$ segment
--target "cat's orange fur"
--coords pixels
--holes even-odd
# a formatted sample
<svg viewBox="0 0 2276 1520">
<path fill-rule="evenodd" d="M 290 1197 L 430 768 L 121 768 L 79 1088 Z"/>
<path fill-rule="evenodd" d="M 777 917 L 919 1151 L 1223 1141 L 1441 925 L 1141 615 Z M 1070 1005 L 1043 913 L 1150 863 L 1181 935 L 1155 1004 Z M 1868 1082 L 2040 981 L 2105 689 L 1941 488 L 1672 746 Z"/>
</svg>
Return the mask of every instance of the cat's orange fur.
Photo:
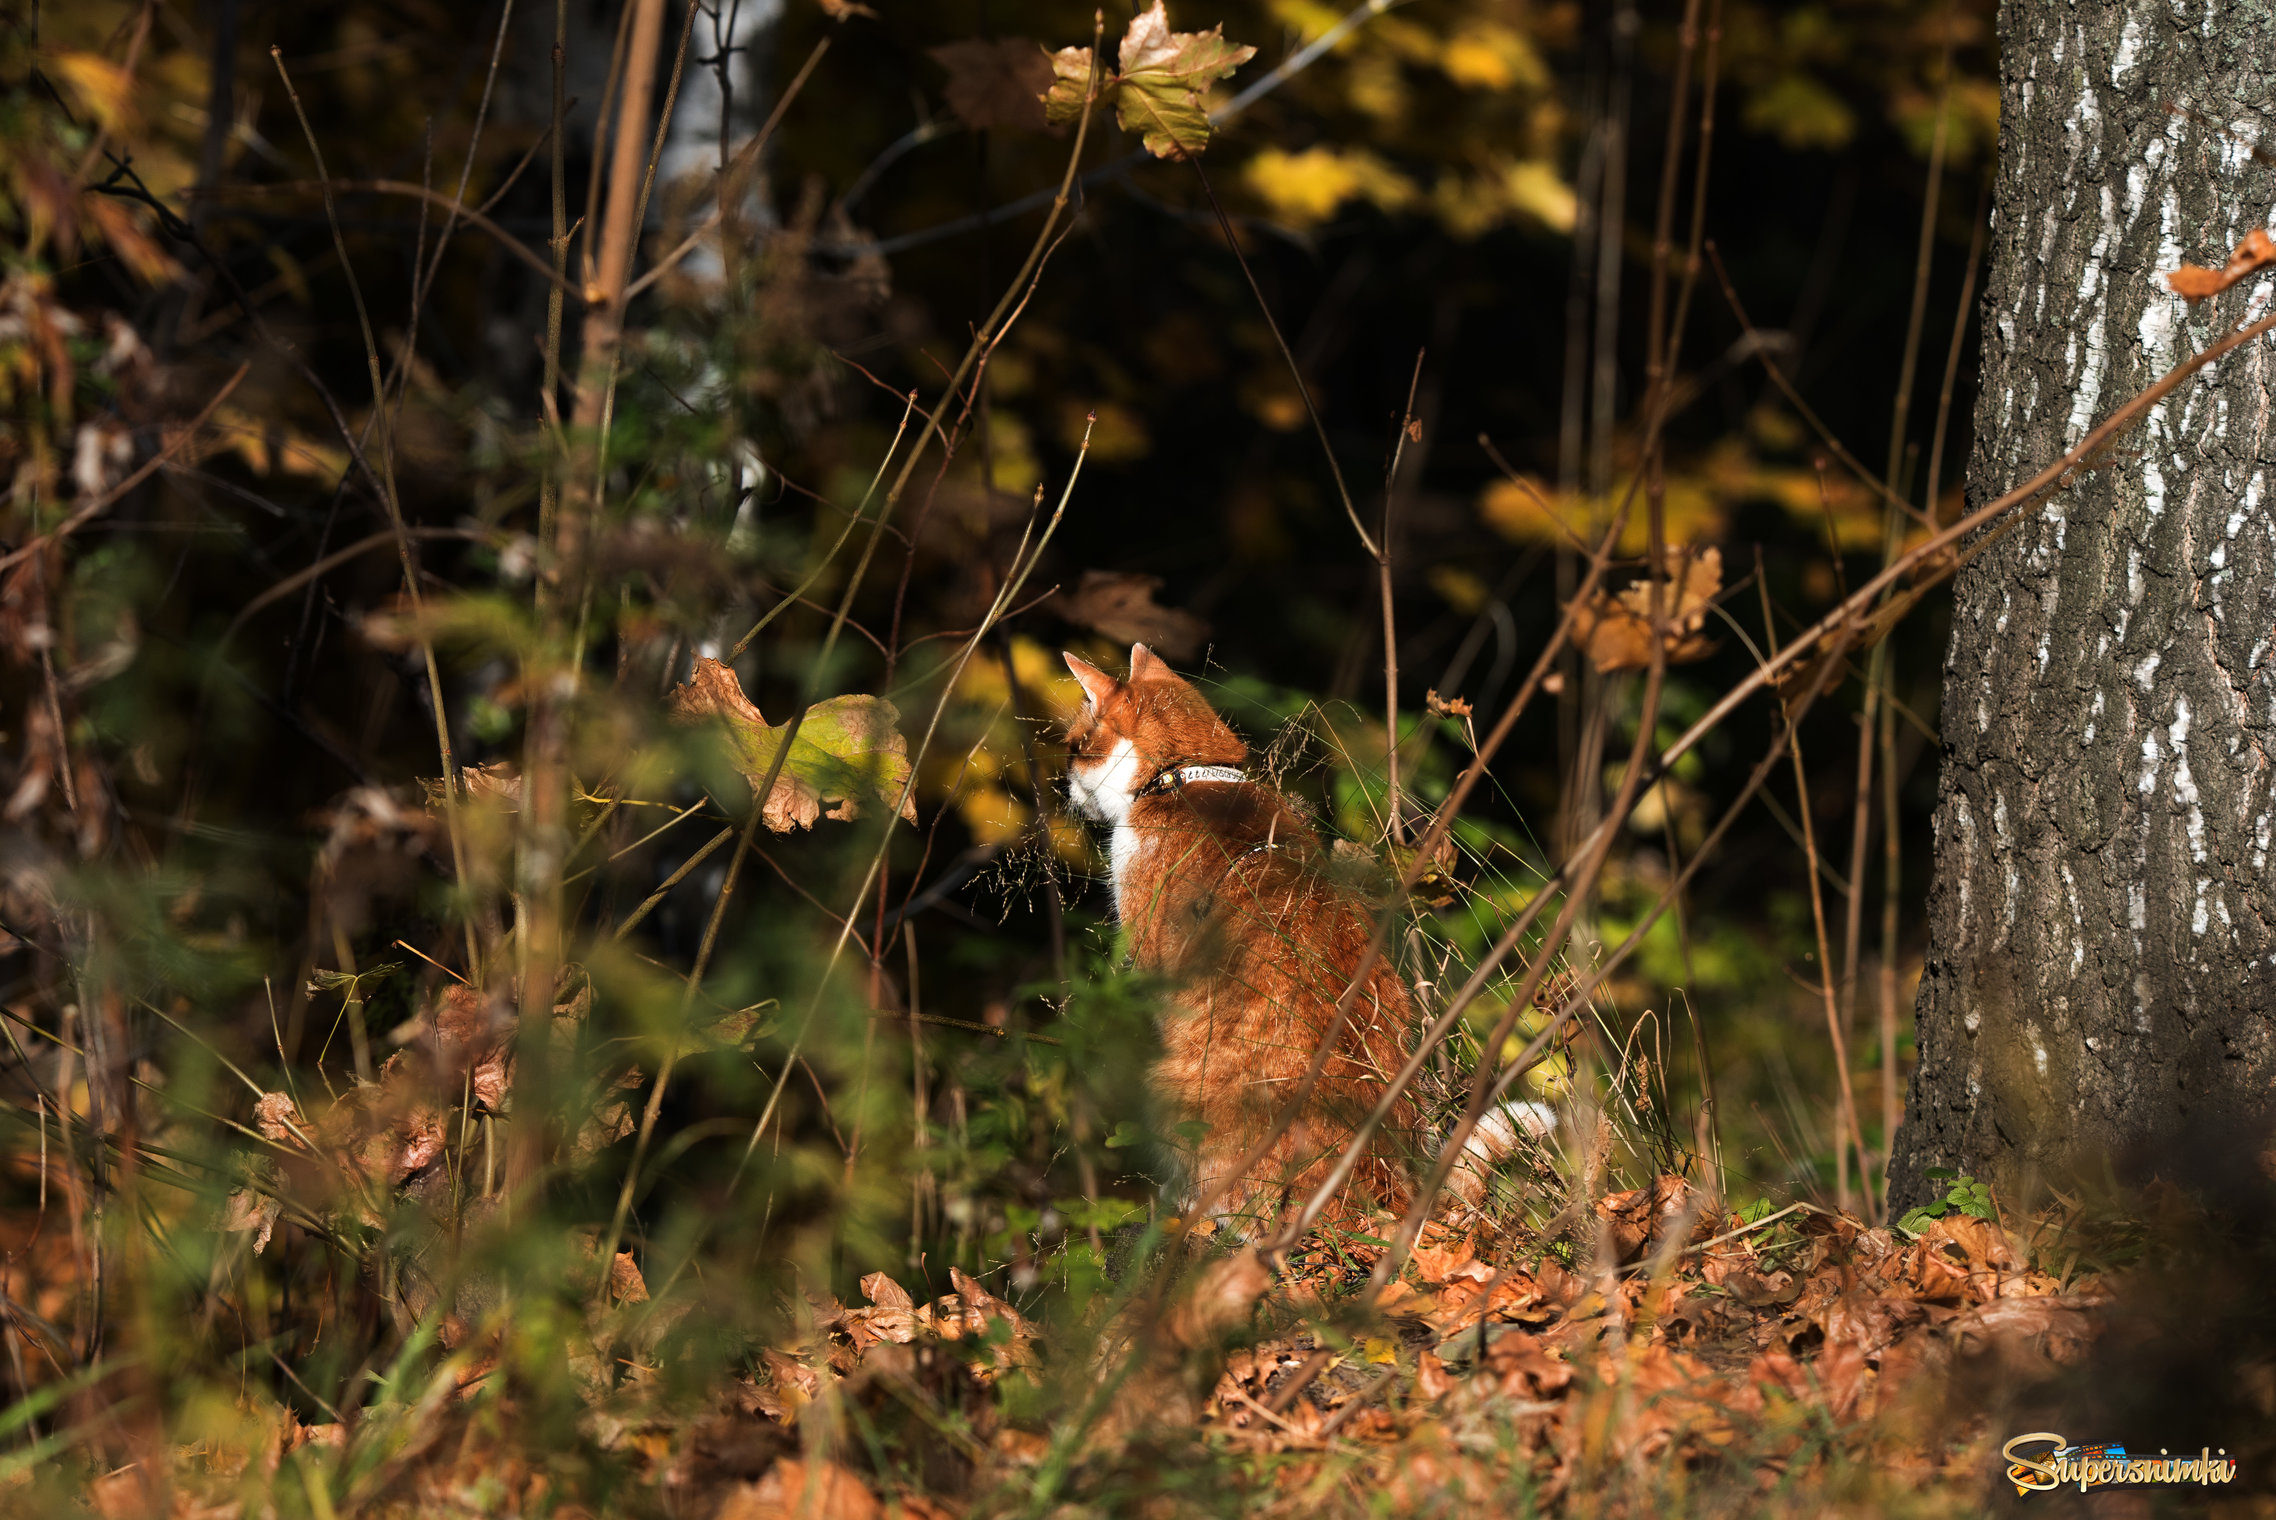
<svg viewBox="0 0 2276 1520">
<path fill-rule="evenodd" d="M 1393 968 L 1380 959 L 1360 988 L 1350 1018 L 1301 1113 L 1247 1176 L 1229 1176 L 1291 1094 L 1328 1033 L 1374 928 L 1366 906 L 1326 876 L 1322 840 L 1299 808 L 1265 781 L 1180 776 L 1193 767 L 1238 768 L 1247 748 L 1196 690 L 1143 645 L 1137 645 L 1127 679 L 1116 680 L 1071 654 L 1065 657 L 1087 698 L 1069 724 L 1070 770 L 1076 804 L 1092 817 L 1113 825 L 1114 895 L 1137 965 L 1170 976 L 1176 989 L 1162 1022 L 1163 1052 L 1150 1075 L 1164 1102 L 1207 1128 L 1190 1156 L 1192 1198 L 1226 1189 L 1218 1214 L 1270 1219 L 1301 1203 L 1322 1180 L 1403 1061 L 1412 1023 L 1408 992 Z M 1416 1112 L 1403 1096 L 1338 1204 L 1343 1213 L 1365 1200 L 1396 1210 L 1406 1207 L 1412 1187 L 1398 1152 L 1414 1133 Z"/>
</svg>

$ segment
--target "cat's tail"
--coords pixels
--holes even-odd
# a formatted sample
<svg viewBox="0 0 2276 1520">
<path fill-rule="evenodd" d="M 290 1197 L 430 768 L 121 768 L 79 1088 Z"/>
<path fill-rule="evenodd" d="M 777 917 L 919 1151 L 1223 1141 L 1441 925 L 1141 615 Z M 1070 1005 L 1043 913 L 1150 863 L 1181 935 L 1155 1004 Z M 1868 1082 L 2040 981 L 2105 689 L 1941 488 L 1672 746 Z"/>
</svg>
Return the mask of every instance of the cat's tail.
<svg viewBox="0 0 2276 1520">
<path fill-rule="evenodd" d="M 1461 1200 L 1474 1206 L 1485 1202 L 1492 1176 L 1500 1166 L 1518 1152 L 1528 1139 L 1540 1140 L 1555 1132 L 1559 1118 L 1552 1106 L 1536 1101 L 1515 1100 L 1501 1103 L 1482 1114 L 1449 1175 L 1448 1186 Z"/>
</svg>

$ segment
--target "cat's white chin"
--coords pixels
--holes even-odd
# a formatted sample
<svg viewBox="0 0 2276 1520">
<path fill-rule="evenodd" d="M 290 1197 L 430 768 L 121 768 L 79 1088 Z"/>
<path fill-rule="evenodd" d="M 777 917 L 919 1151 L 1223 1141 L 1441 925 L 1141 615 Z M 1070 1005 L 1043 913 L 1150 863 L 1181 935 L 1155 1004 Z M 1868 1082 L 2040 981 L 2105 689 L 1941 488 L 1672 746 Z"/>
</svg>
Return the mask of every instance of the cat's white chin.
<svg viewBox="0 0 2276 1520">
<path fill-rule="evenodd" d="M 1138 761 L 1133 744 L 1125 739 L 1118 741 L 1105 759 L 1071 765 L 1069 774 L 1071 799 L 1078 810 L 1094 820 L 1116 826 L 1127 819 L 1139 781 Z"/>
</svg>

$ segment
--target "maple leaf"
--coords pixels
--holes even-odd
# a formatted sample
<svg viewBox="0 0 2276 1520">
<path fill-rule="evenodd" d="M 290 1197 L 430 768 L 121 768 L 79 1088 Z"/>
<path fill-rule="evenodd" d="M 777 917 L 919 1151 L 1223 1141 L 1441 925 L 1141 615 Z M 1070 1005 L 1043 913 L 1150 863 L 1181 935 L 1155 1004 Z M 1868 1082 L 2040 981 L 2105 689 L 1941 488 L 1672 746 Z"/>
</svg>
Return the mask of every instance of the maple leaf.
<svg viewBox="0 0 2276 1520">
<path fill-rule="evenodd" d="M 1047 127 L 1042 93 L 1054 84 L 1055 72 L 1050 57 L 1034 42 L 1023 38 L 968 39 L 929 48 L 929 55 L 948 72 L 945 96 L 950 111 L 967 126 L 976 130 L 1004 127 L 1040 131 Z M 1078 99 L 1083 81 L 1077 80 Z M 1083 63 L 1087 79 L 1088 58 Z"/>
<path fill-rule="evenodd" d="M 811 827 L 821 817 L 847 821 L 860 816 L 865 795 L 900 805 L 900 816 L 915 824 L 914 804 L 904 796 L 911 770 L 896 708 L 883 698 L 854 694 L 828 699 L 809 708 L 763 805 L 763 821 L 776 833 Z M 729 741 L 731 764 L 756 788 L 772 768 L 788 725 L 770 726 L 746 695 L 733 671 L 717 660 L 700 657 L 689 681 L 672 692 L 669 700 L 673 713 L 684 720 L 719 723 Z"/>
<path fill-rule="evenodd" d="M 1063 48 L 1050 53 L 1047 59 L 1052 72 L 1052 81 L 1041 97 L 1047 123 L 1054 127 L 1062 127 L 1078 121 L 1084 113 L 1093 64 L 1092 48 L 1076 46 Z M 1111 89 L 1111 81 L 1102 81 L 1102 89 Z"/>
<path fill-rule="evenodd" d="M 1207 89 L 1254 56 L 1255 48 L 1224 40 L 1221 25 L 1204 32 L 1172 32 L 1163 0 L 1156 0 L 1148 9 L 1134 16 L 1118 46 L 1118 71 L 1102 83 L 1101 99 L 1112 99 L 1121 127 L 1141 135 L 1144 147 L 1158 158 L 1185 159 L 1206 149 L 1213 128 L 1202 102 Z M 1051 56 L 1054 81 L 1043 97 L 1047 120 L 1056 125 L 1080 118 L 1093 62 L 1090 48 L 1063 48 Z"/>
<path fill-rule="evenodd" d="M 1225 41 L 1221 25 L 1200 33 L 1170 32 L 1163 0 L 1156 0 L 1151 7 L 1133 18 L 1120 45 L 1116 103 L 1118 118 L 1125 130 L 1141 132 L 1144 146 L 1158 157 L 1182 159 L 1205 149 L 1212 129 L 1202 101 L 1205 90 L 1253 56 L 1255 48 Z"/>
</svg>

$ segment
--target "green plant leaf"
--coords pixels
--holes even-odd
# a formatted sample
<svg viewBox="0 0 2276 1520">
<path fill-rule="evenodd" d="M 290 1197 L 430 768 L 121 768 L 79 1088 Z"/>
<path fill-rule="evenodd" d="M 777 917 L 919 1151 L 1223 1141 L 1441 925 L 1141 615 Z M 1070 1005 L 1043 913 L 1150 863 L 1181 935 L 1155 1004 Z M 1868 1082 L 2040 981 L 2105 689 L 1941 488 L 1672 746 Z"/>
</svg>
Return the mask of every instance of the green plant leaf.
<svg viewBox="0 0 2276 1520">
<path fill-rule="evenodd" d="M 1898 1230 L 1910 1236 L 1917 1236 L 1923 1233 L 1929 1224 L 1943 1215 L 1943 1205 L 1927 1205 L 1914 1208 L 1901 1217 L 1897 1224 Z"/>
<path fill-rule="evenodd" d="M 915 824 L 914 804 L 905 796 L 911 769 L 895 706 L 880 697 L 852 694 L 825 700 L 809 708 L 763 806 L 764 822 L 777 833 L 810 827 L 822 817 L 846 821 L 859 817 L 867 796 L 900 807 L 900 817 Z M 733 670 L 715 659 L 699 658 L 689 681 L 673 691 L 668 702 L 675 715 L 687 721 L 715 723 L 724 730 L 733 766 L 756 788 L 773 767 L 787 725 L 769 725 L 743 691 Z"/>
</svg>

